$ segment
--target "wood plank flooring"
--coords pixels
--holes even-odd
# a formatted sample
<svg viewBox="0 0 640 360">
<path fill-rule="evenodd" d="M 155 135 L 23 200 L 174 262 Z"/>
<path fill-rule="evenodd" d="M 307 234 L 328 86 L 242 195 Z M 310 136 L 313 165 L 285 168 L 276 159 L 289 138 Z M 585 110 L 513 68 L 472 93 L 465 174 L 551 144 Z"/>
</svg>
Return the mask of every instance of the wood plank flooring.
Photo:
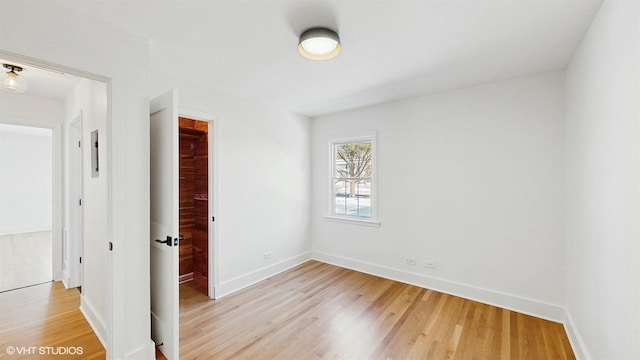
<svg viewBox="0 0 640 360">
<path fill-rule="evenodd" d="M 575 359 L 562 325 L 488 305 L 314 261 L 310 261 L 239 292 L 215 301 L 209 300 L 194 281 L 180 285 L 180 359 L 494 359 Z"/>
<path fill-rule="evenodd" d="M 82 314 L 79 309 L 80 301 L 80 295 L 77 289 L 66 290 L 61 282 L 50 282 L 21 289 L 0 293 L 0 359 L 105 359 L 105 351 L 101 344 Z M 81 347 L 81 354 L 77 347 Z"/>
<path fill-rule="evenodd" d="M 209 300 L 196 281 L 180 285 L 181 359 L 493 359 L 575 359 L 562 325 L 472 301 L 317 262 L 311 261 L 217 301 Z M 56 282 L 0 293 L 0 359 L 74 359 L 105 359 L 104 349 L 79 310 L 79 293 L 75 290 L 65 290 L 61 283 Z M 9 346 L 18 349 L 33 347 L 82 347 L 82 356 L 43 356 L 39 354 L 6 354 Z"/>
</svg>

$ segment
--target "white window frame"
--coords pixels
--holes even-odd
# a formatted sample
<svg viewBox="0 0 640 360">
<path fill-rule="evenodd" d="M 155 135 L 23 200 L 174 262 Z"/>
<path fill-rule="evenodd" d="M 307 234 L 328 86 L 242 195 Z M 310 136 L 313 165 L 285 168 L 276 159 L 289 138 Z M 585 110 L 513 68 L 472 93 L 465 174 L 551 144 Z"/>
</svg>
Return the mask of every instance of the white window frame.
<svg viewBox="0 0 640 360">
<path fill-rule="evenodd" d="M 324 218 L 329 221 L 369 226 L 380 227 L 380 222 L 378 221 L 377 210 L 378 205 L 377 198 L 377 148 L 376 133 L 356 137 L 333 139 L 329 141 L 329 166 L 328 179 L 329 208 L 328 215 Z M 369 140 L 372 144 L 371 177 L 370 175 L 371 191 L 370 199 L 371 203 L 371 217 L 364 217 L 342 214 L 335 213 L 335 189 L 334 185 L 335 159 L 335 154 L 334 149 L 336 145 L 349 143 L 364 142 Z"/>
</svg>

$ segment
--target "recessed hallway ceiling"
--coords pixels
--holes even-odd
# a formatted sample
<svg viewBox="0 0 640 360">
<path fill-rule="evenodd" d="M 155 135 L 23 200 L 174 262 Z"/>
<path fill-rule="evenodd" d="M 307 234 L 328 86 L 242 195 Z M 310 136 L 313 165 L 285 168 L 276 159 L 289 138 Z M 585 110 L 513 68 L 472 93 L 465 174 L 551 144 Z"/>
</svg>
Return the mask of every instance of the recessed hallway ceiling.
<svg viewBox="0 0 640 360">
<path fill-rule="evenodd" d="M 150 39 L 151 75 L 181 78 L 188 83 L 241 96 L 311 116 L 432 92 L 562 69 L 566 67 L 602 0 L 503 0 L 413 1 L 392 0 L 288 1 L 249 0 L 245 1 L 198 1 L 74 2 L 72 6 L 78 11 Z M 331 27 L 339 32 L 343 47 L 342 53 L 332 61 L 316 62 L 302 58 L 296 51 L 298 36 L 306 28 L 319 25 Z"/>
<path fill-rule="evenodd" d="M 0 58 L 0 64 L 11 64 L 21 66 L 24 70 L 18 74 L 24 77 L 28 82 L 27 94 L 52 98 L 59 100 L 64 100 L 81 78 L 68 74 L 64 74 L 56 71 L 44 70 L 40 68 L 14 61 Z"/>
</svg>

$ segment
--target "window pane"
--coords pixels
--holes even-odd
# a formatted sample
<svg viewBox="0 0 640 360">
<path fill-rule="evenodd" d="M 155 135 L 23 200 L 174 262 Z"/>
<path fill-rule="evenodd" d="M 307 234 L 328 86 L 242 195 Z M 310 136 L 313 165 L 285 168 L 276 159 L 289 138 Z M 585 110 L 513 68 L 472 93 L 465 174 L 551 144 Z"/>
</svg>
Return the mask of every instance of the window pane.
<svg viewBox="0 0 640 360">
<path fill-rule="evenodd" d="M 346 203 L 347 196 L 346 191 L 347 188 L 346 181 L 340 180 L 335 180 L 334 184 L 335 204 L 335 208 L 334 210 L 336 214 L 340 214 L 344 215 L 347 214 Z"/>
<path fill-rule="evenodd" d="M 359 142 L 334 144 L 333 155 L 334 153 L 334 171 L 333 169 L 335 205 L 334 214 L 362 217 L 371 217 L 371 182 L 370 180 L 372 168 L 372 141 L 361 141 Z"/>
</svg>

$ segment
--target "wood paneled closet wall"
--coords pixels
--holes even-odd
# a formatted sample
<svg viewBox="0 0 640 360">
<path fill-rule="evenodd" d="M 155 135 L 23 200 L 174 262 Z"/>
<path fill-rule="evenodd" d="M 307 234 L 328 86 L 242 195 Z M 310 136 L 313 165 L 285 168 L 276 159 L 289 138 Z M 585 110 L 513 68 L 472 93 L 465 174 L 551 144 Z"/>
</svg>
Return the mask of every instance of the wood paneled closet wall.
<svg viewBox="0 0 640 360">
<path fill-rule="evenodd" d="M 180 153 L 179 164 L 179 228 L 182 239 L 179 246 L 179 266 L 180 282 L 195 280 L 207 284 L 208 270 L 208 139 L 208 123 L 180 117 L 179 122 Z"/>
</svg>

